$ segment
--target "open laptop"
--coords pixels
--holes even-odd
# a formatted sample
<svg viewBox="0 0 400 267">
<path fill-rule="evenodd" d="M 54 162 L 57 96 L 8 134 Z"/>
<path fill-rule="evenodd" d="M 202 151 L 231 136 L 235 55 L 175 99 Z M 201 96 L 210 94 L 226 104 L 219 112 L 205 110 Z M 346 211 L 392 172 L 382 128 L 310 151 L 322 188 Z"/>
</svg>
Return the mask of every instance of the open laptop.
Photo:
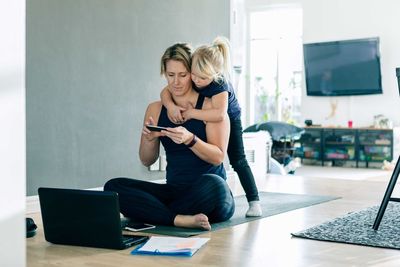
<svg viewBox="0 0 400 267">
<path fill-rule="evenodd" d="M 119 203 L 118 194 L 114 192 L 69 189 L 43 188 L 38 189 L 45 239 L 49 242 L 56 244 L 84 246 L 115 249 L 124 249 L 143 242 L 149 238 L 145 236 L 122 236 L 121 221 L 119 210 Z"/>
</svg>

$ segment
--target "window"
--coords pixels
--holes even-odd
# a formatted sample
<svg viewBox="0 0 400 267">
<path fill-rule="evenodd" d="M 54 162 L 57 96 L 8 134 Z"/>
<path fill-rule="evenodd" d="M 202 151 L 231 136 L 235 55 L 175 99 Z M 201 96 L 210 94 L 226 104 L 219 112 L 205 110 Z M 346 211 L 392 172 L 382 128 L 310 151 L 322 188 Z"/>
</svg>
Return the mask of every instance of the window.
<svg viewBox="0 0 400 267">
<path fill-rule="evenodd" d="M 250 52 L 250 111 L 250 124 L 258 123 L 266 121 L 282 121 L 290 123 L 299 123 L 300 117 L 301 92 L 303 63 L 302 62 L 302 8 L 276 8 L 263 11 L 251 12 L 249 17 L 250 21 L 250 44 L 249 48 Z"/>
</svg>

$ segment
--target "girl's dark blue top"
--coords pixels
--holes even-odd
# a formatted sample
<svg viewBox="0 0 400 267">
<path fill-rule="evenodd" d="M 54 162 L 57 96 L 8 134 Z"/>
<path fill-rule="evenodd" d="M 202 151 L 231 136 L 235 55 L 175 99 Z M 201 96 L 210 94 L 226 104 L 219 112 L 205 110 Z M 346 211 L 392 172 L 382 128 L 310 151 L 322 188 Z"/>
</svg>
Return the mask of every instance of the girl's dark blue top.
<svg viewBox="0 0 400 267">
<path fill-rule="evenodd" d="M 203 88 L 199 89 L 194 86 L 195 90 L 200 94 L 209 98 L 210 98 L 215 95 L 225 91 L 229 92 L 228 93 L 228 108 L 227 112 L 229 117 L 231 120 L 235 120 L 240 119 L 241 115 L 241 109 L 238 101 L 235 95 L 235 93 L 232 85 L 229 83 L 223 80 L 217 82 L 213 80 L 210 84 Z"/>
<path fill-rule="evenodd" d="M 195 180 L 200 178 L 204 174 L 215 174 L 225 179 L 226 179 L 226 175 L 225 170 L 222 164 L 215 166 L 201 159 L 184 144 L 177 144 L 167 137 L 160 137 L 160 140 L 166 152 L 167 168 L 166 166 L 167 183 L 173 185 L 186 185 L 190 184 Z M 207 142 L 206 130 L 206 126 L 204 122 L 199 120 L 191 119 L 181 125 L 194 134 L 200 139 Z M 170 121 L 167 115 L 167 110 L 163 105 L 162 107 L 158 122 L 158 126 L 169 127 L 175 127 L 179 126 Z M 195 108 L 198 109 L 202 109 L 205 96 L 199 95 Z"/>
</svg>

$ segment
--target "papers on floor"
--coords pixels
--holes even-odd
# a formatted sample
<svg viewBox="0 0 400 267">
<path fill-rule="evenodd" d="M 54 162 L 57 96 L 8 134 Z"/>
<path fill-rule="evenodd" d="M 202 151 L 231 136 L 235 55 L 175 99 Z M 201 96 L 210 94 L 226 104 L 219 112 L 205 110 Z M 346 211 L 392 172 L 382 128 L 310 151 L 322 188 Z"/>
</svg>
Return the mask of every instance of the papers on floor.
<svg viewBox="0 0 400 267">
<path fill-rule="evenodd" d="M 191 256 L 199 250 L 205 243 L 209 241 L 209 238 L 200 238 L 194 237 L 190 238 L 172 237 L 166 237 L 152 236 L 147 242 L 133 250 L 131 254 L 161 255 L 180 256 Z"/>
</svg>

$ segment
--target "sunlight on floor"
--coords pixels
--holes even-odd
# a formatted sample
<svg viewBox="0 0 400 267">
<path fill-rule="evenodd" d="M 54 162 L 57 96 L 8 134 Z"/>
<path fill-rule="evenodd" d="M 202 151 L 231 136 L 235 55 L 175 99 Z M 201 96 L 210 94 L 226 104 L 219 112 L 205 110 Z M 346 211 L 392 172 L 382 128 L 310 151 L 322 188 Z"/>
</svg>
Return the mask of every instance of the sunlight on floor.
<svg viewBox="0 0 400 267">
<path fill-rule="evenodd" d="M 296 169 L 295 176 L 311 177 L 315 177 L 336 179 L 359 180 L 382 180 L 384 181 L 390 178 L 391 172 L 385 170 L 370 168 L 354 168 L 338 167 L 334 167 L 310 166 L 304 165 Z"/>
</svg>

